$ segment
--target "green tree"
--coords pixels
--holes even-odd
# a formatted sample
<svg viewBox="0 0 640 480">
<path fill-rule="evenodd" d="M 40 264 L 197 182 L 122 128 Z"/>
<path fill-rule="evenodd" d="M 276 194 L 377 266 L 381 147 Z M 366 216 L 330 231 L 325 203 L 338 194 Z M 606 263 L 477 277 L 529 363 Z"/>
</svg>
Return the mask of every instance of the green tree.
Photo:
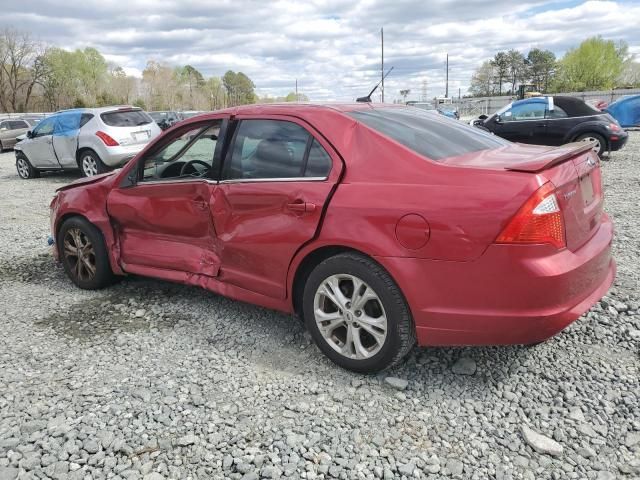
<svg viewBox="0 0 640 480">
<path fill-rule="evenodd" d="M 229 101 L 228 102 L 229 105 L 238 105 L 255 103 L 257 97 L 254 90 L 256 85 L 242 72 L 235 72 L 228 70 L 221 79 L 226 90 Z"/>
<path fill-rule="evenodd" d="M 282 99 L 275 100 L 278 101 L 293 102 L 300 101 L 304 102 L 309 101 L 309 97 L 304 94 L 300 93 L 296 94 L 295 92 L 291 92 L 287 94 L 287 96 Z"/>
<path fill-rule="evenodd" d="M 185 66 L 177 69 L 177 77 L 180 83 L 187 89 L 189 102 L 188 103 L 188 108 L 191 109 L 195 108 L 194 95 L 196 95 L 205 84 L 205 80 L 202 74 L 197 69 L 190 65 Z"/>
<path fill-rule="evenodd" d="M 403 102 L 406 103 L 406 99 L 407 97 L 410 93 L 410 89 L 404 89 L 399 91 L 400 94 L 403 98 Z"/>
<path fill-rule="evenodd" d="M 629 60 L 628 48 L 625 42 L 616 43 L 612 40 L 605 40 L 599 36 L 584 40 L 577 48 L 569 50 L 559 62 L 559 70 L 555 84 L 556 89 L 562 91 L 577 91 L 610 89 L 615 87 Z"/>
<path fill-rule="evenodd" d="M 495 90 L 494 86 L 495 84 L 494 67 L 492 61 L 488 60 L 484 62 L 477 68 L 472 76 L 469 90 L 472 95 L 479 96 L 489 96 L 494 94 Z"/>
<path fill-rule="evenodd" d="M 508 78 L 509 70 L 509 60 L 506 52 L 498 52 L 491 61 L 491 64 L 494 68 L 494 74 L 497 81 L 498 87 L 498 94 L 502 96 L 502 86 L 505 79 Z"/>
<path fill-rule="evenodd" d="M 548 50 L 544 50 L 537 48 L 530 50 L 527 56 L 526 62 L 528 66 L 528 72 L 530 81 L 540 90 L 546 92 L 552 82 L 556 69 L 556 58 L 554 53 Z"/>
<path fill-rule="evenodd" d="M 526 79 L 526 71 L 525 58 L 523 54 L 515 49 L 512 49 L 507 52 L 506 56 L 508 67 L 508 77 L 511 84 L 511 94 L 515 93 L 516 85 L 523 80 Z"/>
</svg>

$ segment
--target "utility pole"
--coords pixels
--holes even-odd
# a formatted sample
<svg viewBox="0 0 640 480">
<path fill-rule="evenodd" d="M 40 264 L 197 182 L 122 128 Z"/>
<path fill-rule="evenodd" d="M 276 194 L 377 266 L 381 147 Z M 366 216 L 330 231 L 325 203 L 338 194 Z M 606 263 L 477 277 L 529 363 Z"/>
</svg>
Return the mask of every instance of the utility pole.
<svg viewBox="0 0 640 480">
<path fill-rule="evenodd" d="M 296 77 L 295 84 L 295 97 L 297 103 L 299 101 L 298 92 L 298 84 L 297 79 Z"/>
<path fill-rule="evenodd" d="M 427 100 L 427 80 L 425 79 L 423 79 L 422 83 L 421 100 L 422 102 L 426 102 Z"/>
<path fill-rule="evenodd" d="M 384 37 L 383 28 L 381 28 L 381 98 L 383 104 L 384 102 Z"/>
<path fill-rule="evenodd" d="M 448 86 L 449 67 L 448 56 L 448 52 L 446 55 L 446 81 L 445 94 L 445 98 L 448 98 L 449 84 Z"/>
</svg>

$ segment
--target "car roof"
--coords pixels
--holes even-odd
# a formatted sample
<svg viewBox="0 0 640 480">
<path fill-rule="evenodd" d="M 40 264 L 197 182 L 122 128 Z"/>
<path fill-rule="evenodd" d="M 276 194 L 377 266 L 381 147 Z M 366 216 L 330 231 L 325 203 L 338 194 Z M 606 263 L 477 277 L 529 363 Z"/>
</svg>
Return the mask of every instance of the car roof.
<svg viewBox="0 0 640 480">
<path fill-rule="evenodd" d="M 213 112 L 205 112 L 207 113 L 254 114 L 289 114 L 293 115 L 298 114 L 307 114 L 319 111 L 335 111 L 344 113 L 359 110 L 367 110 L 385 108 L 410 108 L 412 107 L 400 104 L 380 104 L 351 102 L 353 103 L 282 103 L 254 104 L 231 107 Z"/>
<path fill-rule="evenodd" d="M 99 114 L 107 112 L 115 111 L 120 110 L 142 110 L 141 108 L 129 105 L 116 105 L 112 106 L 93 108 L 78 108 L 62 110 L 55 112 L 56 114 L 61 113 L 71 113 L 75 112 L 80 113 L 86 113 Z"/>
<path fill-rule="evenodd" d="M 512 102 L 512 107 L 525 104 L 546 103 L 548 102 L 550 97 L 553 101 L 554 105 L 556 105 L 566 112 L 568 116 L 572 117 L 579 116 L 588 116 L 602 113 L 587 104 L 581 99 L 577 97 L 565 96 L 539 96 Z"/>
</svg>

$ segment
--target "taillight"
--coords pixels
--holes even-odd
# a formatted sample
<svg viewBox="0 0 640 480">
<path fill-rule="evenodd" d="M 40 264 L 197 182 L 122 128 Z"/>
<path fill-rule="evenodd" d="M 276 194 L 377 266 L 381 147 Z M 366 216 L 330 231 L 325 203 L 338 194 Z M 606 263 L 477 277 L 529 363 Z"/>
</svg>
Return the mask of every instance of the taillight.
<svg viewBox="0 0 640 480">
<path fill-rule="evenodd" d="M 565 229 L 563 216 L 559 206 L 555 192 L 555 187 L 551 182 L 547 182 L 536 191 L 523 205 L 497 238 L 495 242 L 501 244 L 550 244 L 560 249 L 566 247 Z"/>
<path fill-rule="evenodd" d="M 614 123 L 610 123 L 608 126 L 609 129 L 614 132 L 621 131 L 621 127 L 618 125 Z"/>
<path fill-rule="evenodd" d="M 96 134 L 103 142 L 106 146 L 111 146 L 109 147 L 117 146 L 120 144 L 114 139 L 106 133 L 101 131 L 97 131 Z"/>
</svg>

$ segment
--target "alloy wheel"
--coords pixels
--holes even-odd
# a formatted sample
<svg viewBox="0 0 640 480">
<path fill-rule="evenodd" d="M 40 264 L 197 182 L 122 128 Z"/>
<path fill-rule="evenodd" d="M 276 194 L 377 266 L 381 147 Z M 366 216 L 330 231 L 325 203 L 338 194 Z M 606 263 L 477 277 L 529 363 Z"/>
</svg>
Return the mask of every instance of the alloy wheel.
<svg viewBox="0 0 640 480">
<path fill-rule="evenodd" d="M 601 148 L 601 144 L 599 140 L 599 139 L 590 136 L 582 139 L 583 142 L 590 142 L 594 143 L 592 150 L 593 151 L 597 154 L 599 154 Z"/>
<path fill-rule="evenodd" d="M 30 171 L 29 166 L 27 162 L 24 158 L 18 158 L 16 164 L 18 172 L 20 177 L 24 179 L 28 179 L 30 175 Z"/>
<path fill-rule="evenodd" d="M 373 289 L 358 277 L 345 274 L 336 274 L 327 278 L 319 285 L 314 298 L 314 314 L 316 323 L 323 338 L 335 351 L 348 358 L 360 360 L 371 358 L 378 353 L 384 344 L 387 336 L 387 317 L 381 299 Z"/>
<path fill-rule="evenodd" d="M 90 155 L 85 155 L 82 159 L 82 169 L 84 173 L 87 177 L 95 176 L 98 172 L 98 168 L 96 160 Z"/>
<path fill-rule="evenodd" d="M 96 257 L 94 248 L 87 235 L 78 228 L 71 228 L 65 233 L 63 244 L 63 254 L 68 264 L 73 275 L 79 280 L 90 280 L 96 275 Z"/>
</svg>

